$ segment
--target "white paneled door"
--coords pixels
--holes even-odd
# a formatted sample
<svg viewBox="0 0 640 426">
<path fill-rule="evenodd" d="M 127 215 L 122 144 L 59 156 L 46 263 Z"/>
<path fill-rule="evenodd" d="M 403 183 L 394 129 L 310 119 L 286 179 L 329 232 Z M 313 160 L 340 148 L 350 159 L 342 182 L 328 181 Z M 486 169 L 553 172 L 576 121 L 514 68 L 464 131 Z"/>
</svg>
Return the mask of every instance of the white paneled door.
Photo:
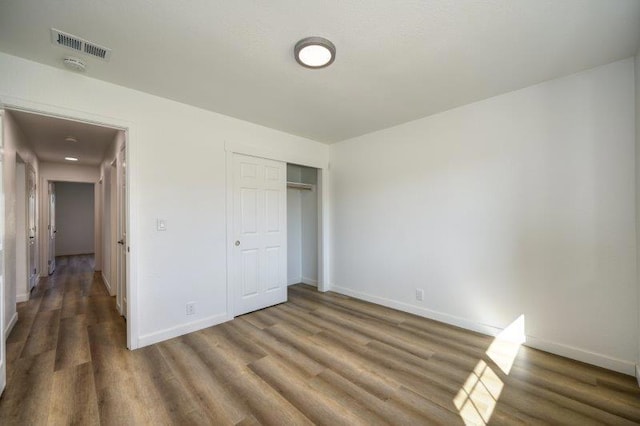
<svg viewBox="0 0 640 426">
<path fill-rule="evenodd" d="M 28 234 L 29 238 L 28 245 L 29 281 L 29 291 L 35 286 L 38 278 L 37 267 L 37 256 L 36 237 L 37 233 L 36 224 L 36 200 L 37 196 L 36 187 L 36 176 L 34 168 L 30 166 L 28 168 L 27 180 L 28 190 L 28 203 L 27 207 L 28 211 Z"/>
<path fill-rule="evenodd" d="M 49 222 L 48 226 L 49 234 L 49 238 L 48 245 L 49 243 L 48 257 L 49 255 L 48 264 L 48 274 L 51 275 L 55 270 L 56 265 L 55 262 L 56 238 L 56 207 L 55 184 L 50 182 L 48 187 L 49 203 Z"/>
<path fill-rule="evenodd" d="M 237 154 L 233 155 L 233 233 L 230 243 L 232 247 L 232 290 L 234 294 L 234 316 L 240 315 L 287 301 L 287 288 L 286 179 L 286 163 Z"/>
<path fill-rule="evenodd" d="M 118 175 L 117 182 L 118 186 L 117 217 L 118 237 L 119 237 L 117 249 L 118 255 L 117 263 L 118 267 L 117 290 L 117 297 L 121 303 L 116 303 L 120 308 L 120 314 L 126 318 L 127 312 L 127 273 L 127 258 L 128 242 L 126 229 L 127 211 L 126 160 L 126 147 L 123 145 L 120 151 L 118 159 Z"/>
</svg>

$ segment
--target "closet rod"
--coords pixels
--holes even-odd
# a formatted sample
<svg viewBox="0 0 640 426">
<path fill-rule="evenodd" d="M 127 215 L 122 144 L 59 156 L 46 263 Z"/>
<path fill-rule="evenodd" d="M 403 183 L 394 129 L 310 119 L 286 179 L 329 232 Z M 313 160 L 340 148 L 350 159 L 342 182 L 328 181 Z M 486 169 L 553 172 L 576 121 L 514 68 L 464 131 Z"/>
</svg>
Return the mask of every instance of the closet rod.
<svg viewBox="0 0 640 426">
<path fill-rule="evenodd" d="M 311 184 L 300 183 L 294 182 L 287 182 L 287 186 L 288 188 L 292 188 L 306 190 L 311 190 L 313 189 L 313 185 Z"/>
</svg>

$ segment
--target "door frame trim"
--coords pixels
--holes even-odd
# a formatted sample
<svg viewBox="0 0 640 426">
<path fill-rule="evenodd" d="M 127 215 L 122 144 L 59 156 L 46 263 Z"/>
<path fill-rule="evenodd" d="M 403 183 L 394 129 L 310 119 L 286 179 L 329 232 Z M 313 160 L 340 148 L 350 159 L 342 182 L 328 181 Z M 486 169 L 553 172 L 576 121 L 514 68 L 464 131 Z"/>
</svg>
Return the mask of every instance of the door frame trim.
<svg viewBox="0 0 640 426">
<path fill-rule="evenodd" d="M 300 165 L 319 169 L 318 179 L 318 291 L 325 292 L 330 289 L 329 276 L 330 267 L 329 212 L 329 196 L 330 182 L 329 163 L 312 157 L 295 153 L 288 150 L 275 150 L 233 141 L 225 141 L 226 179 L 226 261 L 227 313 L 226 317 L 228 321 L 234 318 L 233 285 L 233 244 L 234 240 L 233 223 L 233 154 L 239 154 Z"/>
<path fill-rule="evenodd" d="M 127 143 L 126 158 L 129 169 L 126 177 L 127 181 L 127 234 L 130 242 L 140 241 L 138 226 L 131 226 L 138 223 L 139 209 L 137 203 L 131 202 L 139 199 L 138 193 L 139 168 L 134 166 L 139 156 L 136 143 L 138 132 L 136 124 L 128 120 L 106 116 L 64 107 L 60 105 L 37 102 L 0 94 L 0 109 L 16 110 L 36 114 L 102 126 L 124 131 Z M 127 319 L 126 323 L 127 331 L 127 348 L 132 350 L 139 348 L 139 304 L 137 279 L 138 273 L 137 263 L 138 259 L 137 245 L 130 243 L 127 262 Z"/>
</svg>

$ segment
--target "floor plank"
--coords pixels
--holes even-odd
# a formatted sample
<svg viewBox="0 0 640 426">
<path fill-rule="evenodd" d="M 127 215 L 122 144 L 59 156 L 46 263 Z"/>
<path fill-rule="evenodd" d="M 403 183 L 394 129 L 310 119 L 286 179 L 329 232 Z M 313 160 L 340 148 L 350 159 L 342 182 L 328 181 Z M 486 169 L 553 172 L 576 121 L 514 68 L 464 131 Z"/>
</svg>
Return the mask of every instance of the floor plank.
<svg viewBox="0 0 640 426">
<path fill-rule="evenodd" d="M 95 390 L 93 372 L 90 363 L 84 363 L 55 371 L 52 386 L 54 391 L 52 395 L 49 409 L 48 424 L 57 425 L 71 424 L 84 425 L 100 425 L 97 401 Z"/>
</svg>

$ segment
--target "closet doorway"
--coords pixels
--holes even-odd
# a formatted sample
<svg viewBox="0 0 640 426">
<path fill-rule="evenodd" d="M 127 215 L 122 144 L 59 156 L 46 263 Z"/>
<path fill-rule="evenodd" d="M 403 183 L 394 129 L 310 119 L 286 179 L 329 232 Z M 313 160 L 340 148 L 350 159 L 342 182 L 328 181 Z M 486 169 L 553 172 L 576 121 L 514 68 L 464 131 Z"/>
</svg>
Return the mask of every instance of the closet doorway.
<svg viewBox="0 0 640 426">
<path fill-rule="evenodd" d="M 287 164 L 287 284 L 292 285 L 301 283 L 318 287 L 318 216 L 318 208 L 319 204 L 318 195 L 318 169 L 294 164 Z"/>
</svg>

